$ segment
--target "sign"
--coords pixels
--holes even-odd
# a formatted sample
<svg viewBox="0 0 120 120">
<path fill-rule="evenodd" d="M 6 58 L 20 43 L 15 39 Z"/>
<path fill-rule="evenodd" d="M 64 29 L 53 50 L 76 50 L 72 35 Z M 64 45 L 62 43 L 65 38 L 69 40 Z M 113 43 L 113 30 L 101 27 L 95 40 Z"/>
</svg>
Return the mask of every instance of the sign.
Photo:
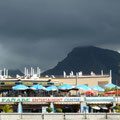
<svg viewBox="0 0 120 120">
<path fill-rule="evenodd" d="M 37 102 L 79 102 L 84 101 L 84 98 L 82 97 L 0 97 L 0 102 L 34 102 L 32 103 Z M 113 102 L 114 100 L 114 98 L 112 97 L 86 97 L 86 102 L 101 102 L 102 101 L 103 102 L 108 101 L 109 102 Z M 118 98 L 118 101 L 120 101 L 120 98 Z"/>
<path fill-rule="evenodd" d="M 8 86 L 8 85 L 12 86 L 16 84 L 16 82 L 0 82 L 0 85 L 4 85 Z"/>
<path fill-rule="evenodd" d="M 78 102 L 82 101 L 82 98 L 78 97 L 1 97 L 0 100 L 0 102 Z"/>
<path fill-rule="evenodd" d="M 15 85 L 15 82 L 5 82 L 4 85 Z"/>
<path fill-rule="evenodd" d="M 42 106 L 42 113 L 47 113 L 46 108 L 47 110 L 48 106 Z"/>
<path fill-rule="evenodd" d="M 71 102 L 80 102 L 81 100 L 82 99 L 77 97 L 71 98 L 67 97 L 69 98 L 64 98 L 64 101 Z"/>
<path fill-rule="evenodd" d="M 14 86 L 19 84 L 28 85 L 33 86 L 31 85 L 39 84 L 44 86 L 48 86 L 53 85 L 58 86 L 62 85 L 62 83 L 58 83 L 48 82 L 0 82 L 0 86 Z"/>
</svg>

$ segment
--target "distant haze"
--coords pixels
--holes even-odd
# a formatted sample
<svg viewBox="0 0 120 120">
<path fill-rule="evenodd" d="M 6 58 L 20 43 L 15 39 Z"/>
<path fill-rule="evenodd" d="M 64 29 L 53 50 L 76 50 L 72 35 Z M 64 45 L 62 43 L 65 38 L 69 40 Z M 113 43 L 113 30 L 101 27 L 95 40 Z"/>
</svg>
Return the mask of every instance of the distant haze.
<svg viewBox="0 0 120 120">
<path fill-rule="evenodd" d="M 120 0 L 88 0 L 90 1 L 82 0 L 84 1 L 78 0 L 20 0 L 1 0 L 0 3 L 0 70 L 4 67 L 11 69 L 19 69 L 23 71 L 25 66 L 30 67 L 30 66 L 34 67 L 39 66 L 42 71 L 49 69 L 56 65 L 58 61 L 61 61 L 74 47 L 81 46 L 92 45 L 104 48 L 107 48 L 120 51 L 120 12 L 119 14 L 120 8 Z"/>
</svg>

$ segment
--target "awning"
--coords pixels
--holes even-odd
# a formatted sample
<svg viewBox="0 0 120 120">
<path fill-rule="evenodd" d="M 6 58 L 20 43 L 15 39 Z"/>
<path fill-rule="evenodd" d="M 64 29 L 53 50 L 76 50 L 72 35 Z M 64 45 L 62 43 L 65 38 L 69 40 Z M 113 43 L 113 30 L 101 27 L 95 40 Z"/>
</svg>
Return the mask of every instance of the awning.
<svg viewBox="0 0 120 120">
<path fill-rule="evenodd" d="M 109 109 L 105 106 L 100 106 L 100 108 L 104 110 L 108 110 Z"/>
<path fill-rule="evenodd" d="M 80 105 L 80 102 L 54 102 L 54 104 L 61 104 L 64 105 L 62 104 L 72 105 L 76 104 Z"/>
<path fill-rule="evenodd" d="M 0 102 L 0 104 L 17 104 L 14 102 Z"/>
<path fill-rule="evenodd" d="M 99 110 L 100 110 L 100 107 L 96 106 L 93 106 L 92 109 Z"/>
<path fill-rule="evenodd" d="M 112 104 L 112 102 L 106 101 L 100 101 L 96 102 L 87 102 L 87 104 Z"/>
</svg>

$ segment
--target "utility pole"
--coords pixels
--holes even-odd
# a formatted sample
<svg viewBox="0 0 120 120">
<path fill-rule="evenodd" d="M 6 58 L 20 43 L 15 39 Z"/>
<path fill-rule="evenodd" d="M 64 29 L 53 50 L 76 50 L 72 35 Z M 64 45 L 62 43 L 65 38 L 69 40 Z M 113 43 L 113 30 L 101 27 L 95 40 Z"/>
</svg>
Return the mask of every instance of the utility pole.
<svg viewBox="0 0 120 120">
<path fill-rule="evenodd" d="M 117 106 L 118 104 L 118 81 L 116 79 L 116 84 L 117 96 Z"/>
<path fill-rule="evenodd" d="M 78 84 L 78 73 L 76 73 L 76 87 Z M 78 91 L 76 91 L 76 97 L 78 95 Z"/>
</svg>

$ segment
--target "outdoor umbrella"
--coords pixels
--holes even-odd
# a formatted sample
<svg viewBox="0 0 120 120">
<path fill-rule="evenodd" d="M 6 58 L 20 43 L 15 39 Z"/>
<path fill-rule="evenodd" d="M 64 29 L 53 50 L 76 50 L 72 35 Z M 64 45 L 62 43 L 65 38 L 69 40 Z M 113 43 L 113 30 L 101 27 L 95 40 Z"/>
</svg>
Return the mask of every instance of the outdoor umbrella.
<svg viewBox="0 0 120 120">
<path fill-rule="evenodd" d="M 59 89 L 55 86 L 53 85 L 48 87 L 47 86 L 46 91 L 57 91 Z"/>
<path fill-rule="evenodd" d="M 88 91 L 92 89 L 90 88 L 85 85 L 77 85 L 76 88 L 81 89 L 85 91 Z"/>
<path fill-rule="evenodd" d="M 38 85 L 35 85 L 31 87 L 30 88 L 30 89 L 35 90 L 46 90 L 46 88 L 41 85 L 37 84 Z"/>
<path fill-rule="evenodd" d="M 116 86 L 115 84 L 107 84 L 107 85 L 105 85 L 106 88 L 115 88 Z M 118 87 L 118 86 L 117 86 Z"/>
<path fill-rule="evenodd" d="M 30 88 L 24 85 L 20 84 L 19 85 L 13 86 L 12 89 L 15 90 L 19 91 L 19 96 L 21 94 L 20 91 L 29 89 Z"/>
<path fill-rule="evenodd" d="M 108 95 L 109 94 L 104 94 L 101 96 L 107 97 Z"/>
<path fill-rule="evenodd" d="M 47 86 L 46 91 L 50 92 L 51 90 L 53 96 L 53 91 L 57 91 L 59 89 L 55 86 L 53 85 L 48 87 Z"/>
<path fill-rule="evenodd" d="M 67 84 L 66 84 L 59 86 L 58 89 L 61 90 L 69 90 L 75 88 L 73 85 Z"/>
<path fill-rule="evenodd" d="M 98 86 L 89 87 L 93 90 L 95 90 L 99 91 L 104 92 L 105 90 L 99 86 Z"/>
<path fill-rule="evenodd" d="M 44 91 L 44 96 L 45 94 L 45 92 L 46 88 L 44 86 L 37 84 L 31 87 L 29 88 L 33 90 L 38 90 L 41 96 L 41 92 Z"/>
<path fill-rule="evenodd" d="M 118 92 L 116 91 L 111 91 L 107 92 L 107 94 L 116 94 Z"/>
<path fill-rule="evenodd" d="M 118 94 L 116 93 L 120 94 L 120 90 L 118 91 L 110 91 L 106 93 L 108 94 Z"/>
<path fill-rule="evenodd" d="M 104 110 L 108 110 L 109 109 L 105 106 L 100 106 L 100 108 Z"/>
<path fill-rule="evenodd" d="M 26 90 L 30 88 L 24 85 L 20 84 L 20 85 L 13 86 L 12 89 L 15 90 Z"/>
<path fill-rule="evenodd" d="M 100 107 L 96 106 L 93 106 L 92 109 L 99 110 L 100 110 Z"/>
</svg>

